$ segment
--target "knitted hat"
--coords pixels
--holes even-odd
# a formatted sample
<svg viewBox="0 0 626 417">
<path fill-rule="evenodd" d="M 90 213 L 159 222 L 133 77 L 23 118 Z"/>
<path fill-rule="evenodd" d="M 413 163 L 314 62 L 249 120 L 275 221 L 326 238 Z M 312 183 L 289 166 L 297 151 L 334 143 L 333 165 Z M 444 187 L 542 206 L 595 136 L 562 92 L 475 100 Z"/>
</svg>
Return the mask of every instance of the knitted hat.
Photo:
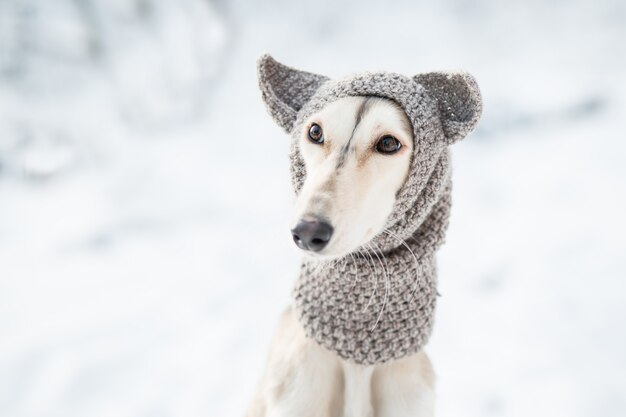
<svg viewBox="0 0 626 417">
<path fill-rule="evenodd" d="M 295 310 L 307 336 L 347 360 L 361 364 L 378 364 L 415 353 L 426 343 L 431 333 L 436 296 L 436 276 L 435 253 L 443 241 L 449 218 L 451 184 L 448 146 L 466 136 L 477 124 L 483 106 L 476 81 L 469 74 L 433 72 L 409 77 L 392 73 L 361 73 L 337 80 L 291 68 L 277 62 L 267 54 L 258 60 L 259 85 L 269 113 L 280 126 L 292 135 L 290 156 L 292 181 L 296 194 L 300 191 L 306 177 L 305 166 L 300 153 L 298 138 L 307 119 L 333 101 L 348 96 L 374 96 L 392 100 L 404 110 L 413 127 L 414 147 L 408 176 L 397 196 L 395 204 L 382 232 L 356 251 L 339 260 L 331 261 L 304 260 L 293 291 Z"/>
</svg>

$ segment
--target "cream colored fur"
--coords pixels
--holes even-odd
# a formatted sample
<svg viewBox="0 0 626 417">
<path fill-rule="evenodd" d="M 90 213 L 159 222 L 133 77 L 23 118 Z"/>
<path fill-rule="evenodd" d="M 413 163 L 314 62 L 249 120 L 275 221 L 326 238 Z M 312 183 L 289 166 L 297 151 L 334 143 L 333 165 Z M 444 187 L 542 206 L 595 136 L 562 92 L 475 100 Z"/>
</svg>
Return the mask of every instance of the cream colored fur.
<svg viewBox="0 0 626 417">
<path fill-rule="evenodd" d="M 367 242 L 383 229 L 384 224 L 392 209 L 396 194 L 403 184 L 408 173 L 413 144 L 411 126 L 404 112 L 390 100 L 356 97 L 347 97 L 333 102 L 311 117 L 300 135 L 300 149 L 306 165 L 307 177 L 295 203 L 293 221 L 294 226 L 300 219 L 323 217 L 333 225 L 334 233 L 328 245 L 316 255 L 306 251 L 305 256 L 335 258 L 348 254 Z M 306 337 L 290 307 L 282 317 L 273 339 L 266 370 L 246 416 L 251 417 L 424 417 L 433 415 L 434 391 L 434 375 L 428 358 L 423 352 L 386 364 L 374 366 L 356 365 L 343 360 Z M 384 135 L 392 135 L 402 143 L 400 151 L 392 155 L 383 155 L 375 151 L 375 143 Z M 323 128 L 324 145 L 312 143 L 307 136 L 310 123 L 317 123 Z M 341 157 L 345 158 L 342 164 L 337 163 Z M 349 141 L 348 152 L 343 151 Z"/>
<path fill-rule="evenodd" d="M 396 193 L 404 182 L 408 173 L 413 144 L 412 127 L 403 111 L 391 101 L 382 99 L 366 99 L 362 97 L 348 97 L 333 102 L 309 119 L 300 135 L 300 148 L 308 173 L 302 189 L 296 201 L 293 218 L 293 226 L 302 218 L 319 216 L 328 219 L 334 228 L 334 236 L 324 250 L 313 256 L 338 257 L 353 251 L 381 231 L 387 218 L 392 211 Z M 396 137 L 403 145 L 400 151 L 393 155 L 382 155 L 374 151 L 374 147 L 379 138 L 387 134 Z M 323 145 L 313 144 L 307 136 L 310 123 L 318 123 L 323 129 L 325 140 Z M 350 139 L 351 148 L 342 167 L 337 170 L 337 161 L 342 155 L 342 150 Z M 364 101 L 368 104 L 357 125 L 357 114 Z"/>
</svg>

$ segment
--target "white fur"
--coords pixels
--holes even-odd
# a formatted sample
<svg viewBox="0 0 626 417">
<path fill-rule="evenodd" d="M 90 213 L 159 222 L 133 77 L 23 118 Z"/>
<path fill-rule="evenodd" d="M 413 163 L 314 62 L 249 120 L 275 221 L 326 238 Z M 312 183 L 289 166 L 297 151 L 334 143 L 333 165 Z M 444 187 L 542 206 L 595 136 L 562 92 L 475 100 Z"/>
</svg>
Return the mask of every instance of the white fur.
<svg viewBox="0 0 626 417">
<path fill-rule="evenodd" d="M 364 97 L 348 97 L 333 102 L 311 117 L 302 130 L 300 137 L 300 149 L 306 166 L 307 176 L 303 187 L 296 201 L 292 223 L 294 227 L 301 218 L 314 217 L 323 217 L 329 220 L 334 229 L 333 237 L 324 250 L 312 256 L 338 257 L 353 251 L 380 232 L 393 207 L 396 193 L 404 182 L 407 176 L 413 144 L 412 133 L 405 127 L 410 125 L 403 111 L 389 100 L 377 99 L 369 105 L 369 109 L 355 128 L 357 113 Z M 378 139 L 387 134 L 394 136 L 403 144 L 398 154 L 382 155 L 373 150 Z M 325 140 L 323 145 L 314 144 L 308 138 L 309 125 L 315 122 L 323 128 Z M 338 170 L 336 166 L 343 148 L 352 136 L 354 151 L 350 152 L 342 168 Z M 332 190 L 327 190 L 329 182 L 333 184 Z"/>
<path fill-rule="evenodd" d="M 348 97 L 330 104 L 310 119 L 301 133 L 299 146 L 307 168 L 307 177 L 295 204 L 293 222 L 309 217 L 324 217 L 334 226 L 333 236 L 324 250 L 314 256 L 333 258 L 342 256 L 355 250 L 381 231 L 395 201 L 395 195 L 406 179 L 412 153 L 413 139 L 405 113 L 391 101 L 380 99 L 368 102 L 369 109 L 356 125 L 357 112 L 365 99 L 361 97 Z M 282 317 L 272 342 L 267 368 L 246 417 L 425 417 L 433 415 L 433 392 L 434 376 L 428 357 L 422 352 L 384 365 L 364 366 L 349 363 L 306 337 L 290 307 Z M 402 149 L 394 155 L 382 155 L 374 151 L 377 140 L 388 133 L 402 142 Z M 313 144 L 307 136 L 311 122 L 322 126 L 325 140 L 323 145 Z M 337 161 L 350 138 L 354 151 L 349 152 L 342 167 L 337 170 Z"/>
</svg>

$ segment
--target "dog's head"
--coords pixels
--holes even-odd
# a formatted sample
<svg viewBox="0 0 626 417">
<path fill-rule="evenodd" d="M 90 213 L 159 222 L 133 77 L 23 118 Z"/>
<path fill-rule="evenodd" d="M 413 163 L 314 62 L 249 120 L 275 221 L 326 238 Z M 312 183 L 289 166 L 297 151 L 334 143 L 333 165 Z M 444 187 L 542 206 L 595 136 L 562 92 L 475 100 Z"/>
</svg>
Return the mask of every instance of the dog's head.
<svg viewBox="0 0 626 417">
<path fill-rule="evenodd" d="M 366 244 L 402 218 L 415 205 L 448 145 L 462 138 L 474 128 L 481 113 L 481 98 L 474 79 L 466 73 L 435 73 L 421 74 L 411 78 L 389 73 L 366 73 L 335 81 L 323 76 L 293 69 L 279 63 L 266 54 L 259 61 L 259 80 L 263 98 L 271 115 L 279 125 L 292 135 L 292 178 L 297 195 L 291 230 L 295 244 L 309 255 L 330 258 L 343 256 Z M 431 191 L 433 201 L 438 193 Z"/>
</svg>

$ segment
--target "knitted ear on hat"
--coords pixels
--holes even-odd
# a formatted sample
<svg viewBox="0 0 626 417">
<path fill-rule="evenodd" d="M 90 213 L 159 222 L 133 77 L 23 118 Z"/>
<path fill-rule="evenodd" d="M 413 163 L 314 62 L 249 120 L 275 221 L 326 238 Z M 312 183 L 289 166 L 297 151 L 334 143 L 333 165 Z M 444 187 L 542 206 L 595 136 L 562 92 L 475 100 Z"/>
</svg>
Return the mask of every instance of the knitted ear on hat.
<svg viewBox="0 0 626 417">
<path fill-rule="evenodd" d="M 270 114 L 279 125 L 288 132 L 292 130 L 298 112 L 302 107 L 313 95 L 316 91 L 328 78 L 324 76 L 294 69 L 278 62 L 266 53 L 257 62 L 259 85 L 262 93 L 262 97 Z"/>
<path fill-rule="evenodd" d="M 450 73 L 439 72 L 415 75 L 414 80 L 425 88 L 431 97 L 436 100 L 445 136 L 449 145 L 463 138 L 474 129 L 480 117 L 482 110 L 482 100 L 478 85 L 473 77 L 469 74 L 461 72 Z"/>
</svg>

